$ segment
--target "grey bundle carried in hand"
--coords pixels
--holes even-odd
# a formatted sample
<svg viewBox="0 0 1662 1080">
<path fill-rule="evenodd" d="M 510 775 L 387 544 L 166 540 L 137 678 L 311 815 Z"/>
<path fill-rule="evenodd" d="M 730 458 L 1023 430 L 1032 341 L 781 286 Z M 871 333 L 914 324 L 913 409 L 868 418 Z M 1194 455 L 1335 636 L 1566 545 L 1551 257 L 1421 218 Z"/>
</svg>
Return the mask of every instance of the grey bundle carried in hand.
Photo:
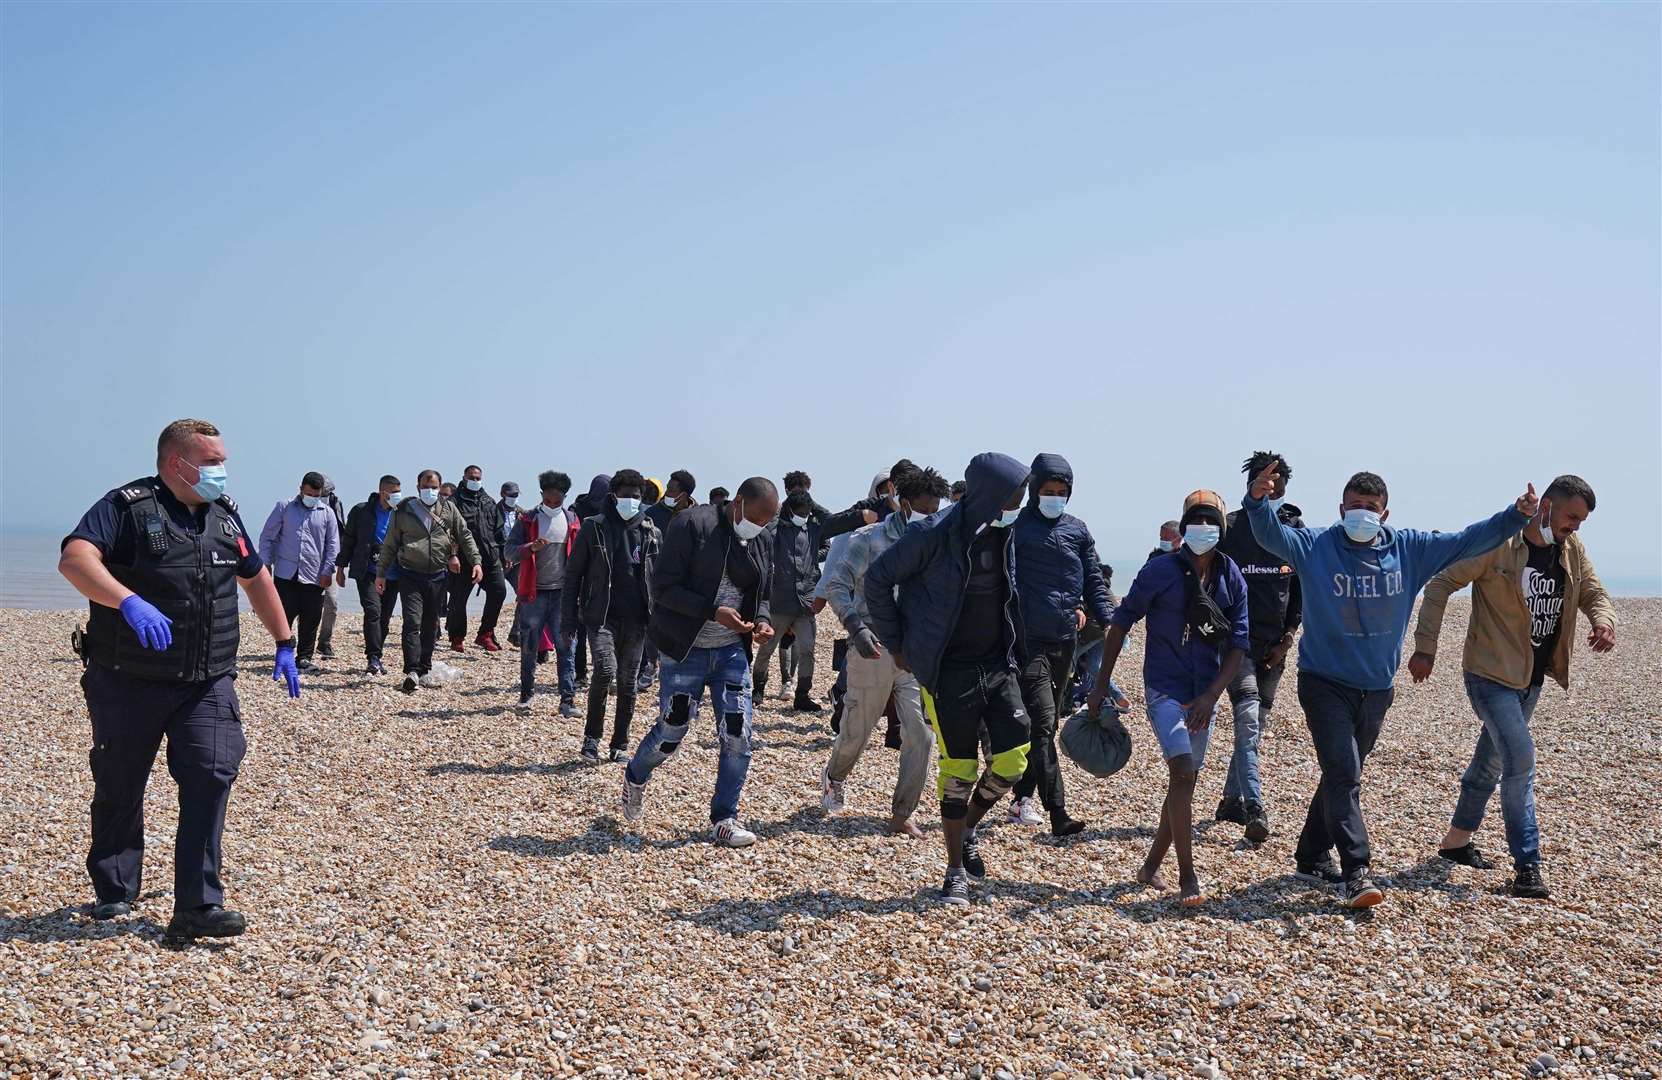
<svg viewBox="0 0 1662 1080">
<path fill-rule="evenodd" d="M 1120 771 L 1128 762 L 1132 748 L 1131 736 L 1121 719 L 1122 712 L 1111 701 L 1104 701 L 1097 718 L 1092 719 L 1088 709 L 1082 708 L 1069 717 L 1062 726 L 1059 738 L 1062 749 L 1073 762 L 1093 776 L 1106 778 Z"/>
</svg>

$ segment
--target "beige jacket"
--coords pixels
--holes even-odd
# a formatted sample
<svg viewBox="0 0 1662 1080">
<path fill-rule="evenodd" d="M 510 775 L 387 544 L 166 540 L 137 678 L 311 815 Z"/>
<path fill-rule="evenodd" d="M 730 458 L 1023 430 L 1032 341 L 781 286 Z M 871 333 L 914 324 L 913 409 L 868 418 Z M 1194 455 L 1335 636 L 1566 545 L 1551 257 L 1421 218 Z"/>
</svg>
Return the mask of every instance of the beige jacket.
<svg viewBox="0 0 1662 1080">
<path fill-rule="evenodd" d="M 1532 674 L 1531 615 L 1524 602 L 1521 574 L 1528 561 L 1528 546 L 1520 533 L 1489 552 L 1452 565 L 1432 579 L 1424 589 L 1415 634 L 1415 651 L 1435 655 L 1448 597 L 1470 583 L 1474 583 L 1471 614 L 1465 644 L 1463 662 L 1465 671 L 1518 690 L 1529 688 Z M 1566 574 L 1564 604 L 1557 641 L 1547 671 L 1566 690 L 1576 633 L 1577 611 L 1584 612 L 1595 626 L 1616 627 L 1616 611 L 1578 536 L 1572 535 L 1562 544 L 1561 558 Z"/>
</svg>

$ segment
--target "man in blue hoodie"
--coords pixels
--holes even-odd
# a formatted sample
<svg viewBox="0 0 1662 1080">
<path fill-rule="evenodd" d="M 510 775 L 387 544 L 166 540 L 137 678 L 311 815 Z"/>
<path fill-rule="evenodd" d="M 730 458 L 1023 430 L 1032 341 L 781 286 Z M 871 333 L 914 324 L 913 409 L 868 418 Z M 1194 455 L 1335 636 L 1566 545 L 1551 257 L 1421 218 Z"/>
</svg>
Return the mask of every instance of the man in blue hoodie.
<svg viewBox="0 0 1662 1080">
<path fill-rule="evenodd" d="M 988 452 L 973 457 L 966 471 L 967 490 L 963 500 L 910 527 L 869 567 L 863 586 L 870 627 L 898 670 L 912 672 L 921 686 L 924 711 L 936 735 L 939 752 L 938 786 L 948 865 L 941 896 L 947 904 L 968 904 L 969 881 L 986 875 L 974 827 L 1025 774 L 1031 735 L 1018 677 L 1017 650 L 1022 639 L 1015 578 L 1015 552 L 1009 529 L 1018 517 L 1029 470 L 1008 455 Z M 978 768 L 979 732 L 986 726 L 990 760 L 984 773 Z"/>
<path fill-rule="evenodd" d="M 1298 693 L 1322 774 L 1295 853 L 1297 877 L 1319 882 L 1343 881 L 1345 906 L 1363 908 L 1379 904 L 1384 894 L 1370 876 L 1370 847 L 1360 805 L 1360 779 L 1364 761 L 1377 740 L 1394 693 L 1393 684 L 1415 598 L 1429 579 L 1455 562 L 1488 552 L 1521 531 L 1536 513 L 1539 504 L 1532 483 L 1514 505 L 1455 534 L 1388 527 L 1388 490 L 1382 477 L 1359 471 L 1345 484 L 1340 505 L 1341 522 L 1323 529 L 1297 528 L 1280 521 L 1275 493 L 1282 461 L 1270 462 L 1256 477 L 1242 503 L 1254 535 L 1267 551 L 1286 560 L 1303 580 L 1303 630 L 1299 650 Z M 1337 846 L 1341 865 L 1335 871 L 1330 851 Z"/>
<path fill-rule="evenodd" d="M 1082 520 L 1064 512 L 1074 486 L 1071 465 L 1060 454 L 1040 453 L 1033 461 L 1029 483 L 1029 500 L 1012 529 L 1017 557 L 1017 587 L 1025 636 L 1021 684 L 1030 722 L 1032 749 L 1024 776 L 1015 784 L 1011 820 L 1024 826 L 1041 824 L 1034 796 L 1049 815 L 1052 833 L 1058 837 L 1074 835 L 1086 826 L 1068 813 L 1055 744 L 1057 721 L 1067 699 L 1066 688 L 1072 673 L 1077 634 L 1089 619 L 1105 629 L 1114 614 L 1091 532 Z"/>
</svg>

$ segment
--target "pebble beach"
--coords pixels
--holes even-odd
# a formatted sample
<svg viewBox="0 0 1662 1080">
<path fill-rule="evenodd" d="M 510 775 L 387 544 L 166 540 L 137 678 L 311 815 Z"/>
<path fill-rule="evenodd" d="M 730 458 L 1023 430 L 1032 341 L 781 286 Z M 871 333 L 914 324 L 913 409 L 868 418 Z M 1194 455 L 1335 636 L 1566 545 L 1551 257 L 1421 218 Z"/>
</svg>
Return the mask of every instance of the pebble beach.
<svg viewBox="0 0 1662 1080">
<path fill-rule="evenodd" d="M 1071 811 L 1091 826 L 1067 842 L 998 820 L 982 844 L 990 874 L 968 909 L 936 903 L 943 861 L 937 810 L 925 799 L 921 842 L 883 832 L 898 756 L 875 740 L 849 782 L 847 812 L 828 819 L 818 808 L 818 777 L 831 741 L 826 717 L 792 712 L 775 696 L 757 704 L 755 750 L 741 817 L 761 838 L 748 850 L 720 850 L 705 840 L 717 752 L 709 711 L 648 789 L 643 820 L 626 830 L 616 807 L 622 765 L 578 763 L 582 720 L 560 719 L 552 692 L 516 714 L 518 652 L 440 654 L 462 672 L 453 686 L 403 695 L 394 676 L 364 676 L 357 616 L 341 615 L 334 660 L 292 702 L 270 678 L 269 639 L 246 610 L 238 688 L 249 749 L 231 799 L 224 850 L 227 903 L 249 915 L 249 933 L 227 943 L 166 946 L 177 792 L 160 755 L 148 790 L 145 892 L 131 917 L 104 924 L 87 918 L 88 720 L 67 638 L 84 614 L 0 610 L 0 1068 L 20 1076 L 638 1076 L 1055 1078 L 1060 1077 L 1662 1077 L 1662 811 L 1662 599 L 1621 599 L 1618 650 L 1596 657 L 1579 642 L 1570 692 L 1548 684 L 1534 718 L 1548 903 L 1512 899 L 1497 797 L 1476 842 L 1501 868 L 1478 872 L 1435 857 L 1478 727 L 1461 685 L 1459 656 L 1468 602 L 1451 603 L 1436 674 L 1419 687 L 1400 674 L 1396 701 L 1365 774 L 1362 798 L 1388 900 L 1367 913 L 1340 910 L 1331 893 L 1292 879 L 1292 847 L 1318 773 L 1289 674 L 1264 744 L 1262 776 L 1275 833 L 1254 849 L 1233 825 L 1213 824 L 1231 738 L 1225 715 L 1196 791 L 1197 860 L 1210 900 L 1196 911 L 1133 884 L 1163 794 L 1164 770 L 1141 713 L 1140 637 L 1129 644 L 1117 678 L 1132 698 L 1133 761 L 1121 774 L 1099 781 L 1064 762 Z M 832 618 L 822 618 L 819 695 L 829 686 Z M 656 689 L 642 697 L 631 745 L 655 717 Z"/>
</svg>

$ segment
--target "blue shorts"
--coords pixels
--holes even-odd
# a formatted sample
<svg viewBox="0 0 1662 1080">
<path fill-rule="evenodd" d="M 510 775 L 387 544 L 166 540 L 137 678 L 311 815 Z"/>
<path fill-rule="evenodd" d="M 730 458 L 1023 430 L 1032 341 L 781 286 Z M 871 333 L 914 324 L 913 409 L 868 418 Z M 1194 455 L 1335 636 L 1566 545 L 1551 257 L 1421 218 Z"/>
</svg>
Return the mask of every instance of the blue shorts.
<svg viewBox="0 0 1662 1080">
<path fill-rule="evenodd" d="M 1147 712 L 1153 732 L 1160 745 L 1163 759 L 1167 761 L 1186 754 L 1192 755 L 1194 768 L 1197 772 L 1203 763 L 1208 741 L 1210 726 L 1192 734 L 1186 726 L 1184 705 L 1176 699 L 1148 689 L 1145 693 L 1147 701 Z M 1218 707 L 1214 706 L 1212 722 L 1216 723 Z"/>
</svg>

